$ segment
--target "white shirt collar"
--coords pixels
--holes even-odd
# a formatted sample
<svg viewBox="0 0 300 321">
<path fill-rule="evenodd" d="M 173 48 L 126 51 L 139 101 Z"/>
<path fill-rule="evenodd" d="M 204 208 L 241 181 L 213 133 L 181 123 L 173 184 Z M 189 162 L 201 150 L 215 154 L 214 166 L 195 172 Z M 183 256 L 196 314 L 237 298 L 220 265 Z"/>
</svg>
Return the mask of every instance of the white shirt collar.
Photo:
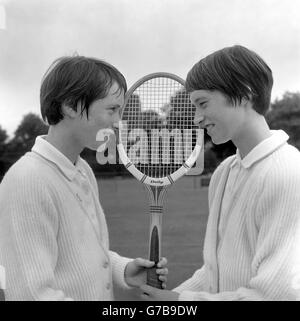
<svg viewBox="0 0 300 321">
<path fill-rule="evenodd" d="M 286 143 L 289 137 L 283 130 L 271 130 L 272 135 L 261 142 L 257 145 L 242 159 L 241 158 L 239 150 L 237 148 L 236 157 L 231 166 L 234 166 L 237 162 L 241 164 L 244 168 L 249 168 L 255 163 L 261 160 L 267 156 Z"/>
<path fill-rule="evenodd" d="M 53 163 L 54 163 L 67 178 L 72 181 L 78 172 L 78 171 L 83 172 L 81 166 L 81 159 L 79 155 L 77 159 L 75 165 L 63 154 L 51 144 L 45 140 L 46 134 L 41 136 L 37 136 L 35 142 L 34 146 L 32 148 L 32 152 L 38 153 L 40 155 L 44 158 Z"/>
</svg>

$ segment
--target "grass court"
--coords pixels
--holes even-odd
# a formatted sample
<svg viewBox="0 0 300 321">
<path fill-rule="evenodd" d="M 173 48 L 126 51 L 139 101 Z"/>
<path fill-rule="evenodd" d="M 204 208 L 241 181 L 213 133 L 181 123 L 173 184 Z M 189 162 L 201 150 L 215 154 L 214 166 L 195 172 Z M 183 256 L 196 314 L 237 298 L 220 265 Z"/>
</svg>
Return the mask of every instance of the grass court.
<svg viewBox="0 0 300 321">
<path fill-rule="evenodd" d="M 167 257 L 169 271 L 167 289 L 172 289 L 191 276 L 196 269 L 202 266 L 203 260 L 202 253 L 208 214 L 208 188 L 201 186 L 200 176 L 185 176 L 168 189 L 165 199 L 164 215 L 163 216 L 162 255 Z M 149 221 L 148 208 L 148 196 L 143 184 L 132 178 L 113 177 L 115 178 L 98 178 L 100 200 L 106 216 L 110 239 L 110 249 L 124 256 L 135 258 L 140 257 L 148 258 Z M 138 294 L 135 290 L 126 292 L 115 287 L 115 300 L 139 300 Z"/>
</svg>

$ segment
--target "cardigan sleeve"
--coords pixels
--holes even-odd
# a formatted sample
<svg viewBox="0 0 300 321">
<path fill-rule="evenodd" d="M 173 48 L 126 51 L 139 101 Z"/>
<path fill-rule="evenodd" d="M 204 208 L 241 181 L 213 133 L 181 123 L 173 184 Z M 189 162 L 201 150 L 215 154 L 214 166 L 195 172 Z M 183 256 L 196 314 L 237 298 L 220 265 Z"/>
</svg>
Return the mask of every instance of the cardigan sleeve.
<svg viewBox="0 0 300 321">
<path fill-rule="evenodd" d="M 181 293 L 180 294 L 187 290 L 190 291 L 203 291 L 205 283 L 205 267 L 203 264 L 202 268 L 197 270 L 193 275 L 193 276 L 181 284 L 177 287 L 172 290 L 179 293 Z M 182 300 L 184 300 L 184 293 L 182 296 Z"/>
<path fill-rule="evenodd" d="M 179 297 L 179 300 L 296 300 L 300 298 L 300 287 L 298 282 L 300 274 L 300 192 L 300 177 L 299 170 L 294 171 L 284 170 L 279 171 L 275 166 L 268 174 L 262 186 L 256 208 L 254 214 L 258 232 L 256 250 L 251 266 L 253 273 L 252 277 L 247 285 L 234 291 L 221 292 L 216 294 L 205 292 L 196 292 L 190 287 L 189 291 L 183 291 Z"/>
<path fill-rule="evenodd" d="M 109 251 L 112 269 L 112 273 L 113 281 L 119 286 L 124 289 L 132 289 L 132 287 L 128 285 L 126 281 L 125 280 L 125 270 L 128 263 L 132 261 L 132 259 L 120 256 L 120 255 L 115 252 L 111 251 Z"/>
<path fill-rule="evenodd" d="M 54 270 L 58 255 L 56 236 L 58 232 L 58 214 L 57 209 L 50 191 L 39 176 L 31 172 L 27 173 L 16 172 L 6 178 L 2 186 L 0 196 L 1 222 L 1 230 L 5 234 L 0 236 L 0 250 L 2 253 L 3 264 L 7 272 L 7 296 L 12 300 L 73 300 L 65 295 L 66 294 L 55 285 Z"/>
</svg>

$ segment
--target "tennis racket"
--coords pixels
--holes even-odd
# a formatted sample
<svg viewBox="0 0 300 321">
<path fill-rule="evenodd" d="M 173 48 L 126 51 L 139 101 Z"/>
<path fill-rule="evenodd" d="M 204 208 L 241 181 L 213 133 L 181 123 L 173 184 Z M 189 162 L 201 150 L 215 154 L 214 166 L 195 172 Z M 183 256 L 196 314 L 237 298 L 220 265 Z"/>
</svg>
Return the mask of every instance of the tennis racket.
<svg viewBox="0 0 300 321">
<path fill-rule="evenodd" d="M 147 271 L 147 284 L 157 288 L 162 288 L 162 283 L 158 278 L 156 272 L 157 264 L 161 258 L 161 244 L 163 204 L 167 186 L 172 184 L 191 169 L 198 157 L 203 146 L 203 130 L 196 127 L 193 123 L 194 114 L 195 110 L 184 87 L 184 81 L 175 75 L 168 73 L 154 73 L 144 77 L 135 83 L 127 92 L 119 126 L 119 134 L 117 147 L 120 159 L 129 172 L 137 179 L 145 185 L 149 196 L 150 225 L 149 248 L 149 259 L 155 262 L 155 266 Z"/>
</svg>

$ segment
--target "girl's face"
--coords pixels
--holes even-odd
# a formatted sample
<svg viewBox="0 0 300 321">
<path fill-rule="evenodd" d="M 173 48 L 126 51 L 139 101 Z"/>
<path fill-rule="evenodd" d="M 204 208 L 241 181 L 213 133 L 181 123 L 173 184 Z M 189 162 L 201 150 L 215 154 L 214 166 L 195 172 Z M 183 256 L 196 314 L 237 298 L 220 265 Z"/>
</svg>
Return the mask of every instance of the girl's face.
<svg viewBox="0 0 300 321">
<path fill-rule="evenodd" d="M 204 129 L 206 129 L 214 144 L 221 144 L 231 140 L 235 141 L 235 139 L 243 128 L 243 125 L 246 120 L 246 111 L 241 104 L 232 105 L 228 100 L 225 95 L 218 91 L 202 90 L 195 90 L 190 95 L 191 102 L 196 106 L 196 110 L 194 118 L 194 123 Z"/>
<path fill-rule="evenodd" d="M 77 125 L 76 134 L 82 145 L 93 150 L 97 150 L 100 144 L 96 139 L 98 131 L 102 129 L 114 129 L 117 125 L 120 119 L 120 108 L 122 108 L 124 103 L 124 91 L 120 89 L 117 83 L 113 83 L 106 97 L 95 101 L 90 105 L 88 115 L 88 119 L 85 112 L 77 117 Z"/>
</svg>

